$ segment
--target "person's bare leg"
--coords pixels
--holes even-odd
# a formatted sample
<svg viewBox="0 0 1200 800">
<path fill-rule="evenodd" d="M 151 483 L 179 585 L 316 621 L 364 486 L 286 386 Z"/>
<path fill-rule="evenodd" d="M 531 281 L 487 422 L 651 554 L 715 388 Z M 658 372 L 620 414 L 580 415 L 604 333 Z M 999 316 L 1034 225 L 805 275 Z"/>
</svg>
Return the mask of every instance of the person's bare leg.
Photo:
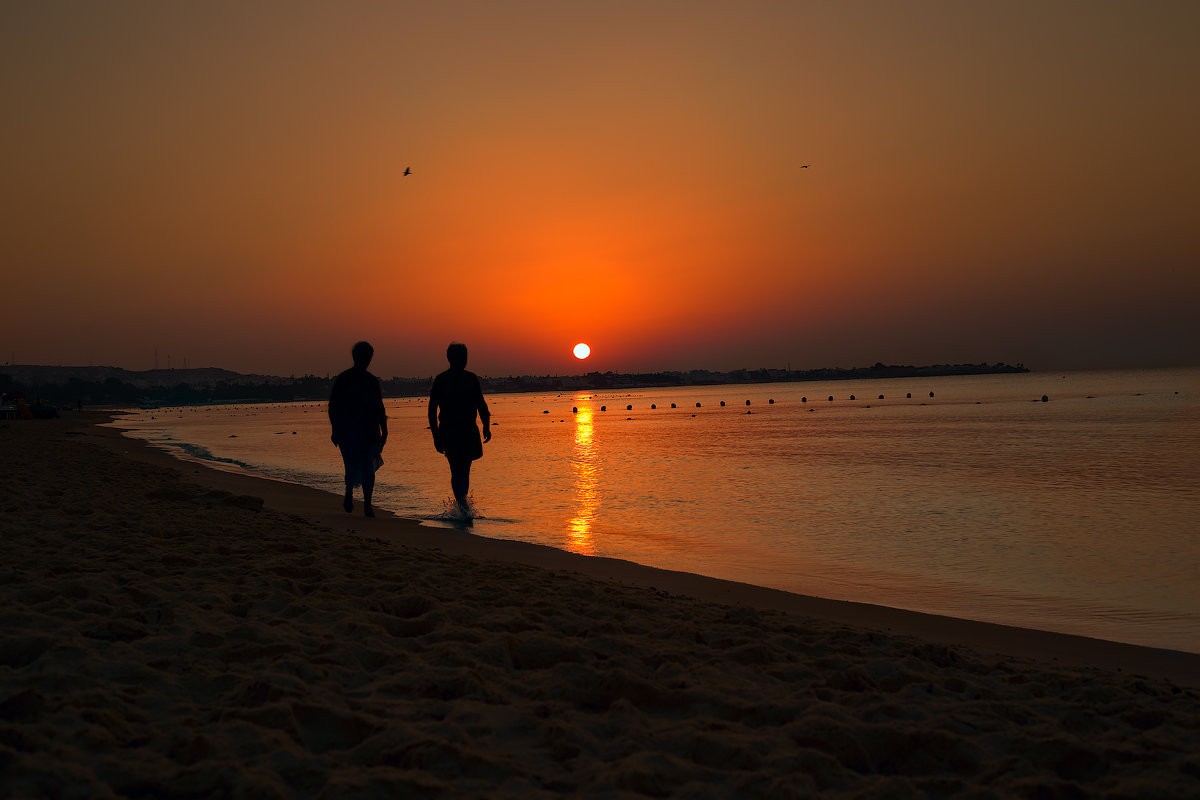
<svg viewBox="0 0 1200 800">
<path fill-rule="evenodd" d="M 469 483 L 471 463 L 469 459 L 451 462 L 451 475 L 452 491 L 459 506 L 464 513 L 468 510 L 467 496 L 469 491 Z"/>
<path fill-rule="evenodd" d="M 339 445 L 343 459 L 344 465 L 344 472 L 345 492 L 343 504 L 344 510 L 348 513 L 352 512 L 354 507 L 352 492 L 353 484 L 351 464 L 351 460 L 347 458 L 347 451 Z"/>
<path fill-rule="evenodd" d="M 375 481 L 375 477 L 373 469 L 367 468 L 364 472 L 362 483 L 364 502 L 364 514 L 367 518 L 375 516 L 372 506 L 372 498 Z"/>
</svg>

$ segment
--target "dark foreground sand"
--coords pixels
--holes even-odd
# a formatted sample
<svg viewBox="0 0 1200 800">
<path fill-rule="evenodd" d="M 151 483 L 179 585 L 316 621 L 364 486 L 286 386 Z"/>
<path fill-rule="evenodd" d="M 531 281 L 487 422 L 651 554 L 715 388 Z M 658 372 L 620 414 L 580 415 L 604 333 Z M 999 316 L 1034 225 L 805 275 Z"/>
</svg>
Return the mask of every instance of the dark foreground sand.
<svg viewBox="0 0 1200 800">
<path fill-rule="evenodd" d="M 195 468 L 93 426 L 99 415 L 0 423 L 0 797 L 530 797 L 559 795 L 621 797 L 1200 797 L 1200 657 L 819 600 L 428 528 L 384 516 L 370 521 L 342 514 L 333 495 Z"/>
</svg>

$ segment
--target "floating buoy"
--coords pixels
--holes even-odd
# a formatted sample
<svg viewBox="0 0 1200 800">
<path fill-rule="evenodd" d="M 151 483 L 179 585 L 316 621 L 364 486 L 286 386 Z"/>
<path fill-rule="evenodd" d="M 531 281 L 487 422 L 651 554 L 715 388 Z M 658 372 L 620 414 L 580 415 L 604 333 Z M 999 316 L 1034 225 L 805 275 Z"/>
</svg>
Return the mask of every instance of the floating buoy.
<svg viewBox="0 0 1200 800">
<path fill-rule="evenodd" d="M 934 392 L 932 391 L 929 392 L 929 397 L 934 397 Z"/>
<path fill-rule="evenodd" d="M 831 402 L 835 399 L 834 398 L 832 395 L 828 397 L 828 401 Z"/>
<path fill-rule="evenodd" d="M 630 404 L 631 405 L 627 405 L 627 410 L 632 410 L 632 405 Z"/>
<path fill-rule="evenodd" d="M 770 404 L 774 404 L 775 400 L 772 398 L 768 400 L 769 405 Z"/>
<path fill-rule="evenodd" d="M 572 407 L 572 413 L 578 413 L 578 408 L 576 407 Z"/>
<path fill-rule="evenodd" d="M 805 404 L 807 403 L 807 397 L 805 396 L 803 396 L 801 402 Z"/>
<path fill-rule="evenodd" d="M 853 401 L 857 398 L 853 394 L 849 396 L 849 400 Z"/>
<path fill-rule="evenodd" d="M 652 411 L 653 410 L 657 408 L 656 404 L 652 404 L 651 407 Z"/>
<path fill-rule="evenodd" d="M 912 395 L 911 392 L 906 394 L 906 398 L 911 399 Z"/>
<path fill-rule="evenodd" d="M 746 400 L 745 403 L 747 406 L 751 405 L 751 401 L 750 400 Z"/>
<path fill-rule="evenodd" d="M 877 396 L 879 400 L 883 400 L 885 395 L 881 394 Z"/>
<path fill-rule="evenodd" d="M 545 410 L 541 413 L 545 414 L 549 414 L 549 411 L 547 410 Z"/>
<path fill-rule="evenodd" d="M 720 401 L 720 405 L 721 407 L 725 407 L 726 406 L 726 402 L 724 401 Z"/>
<path fill-rule="evenodd" d="M 1043 395 L 1041 398 L 1041 400 L 1043 403 L 1048 402 L 1048 397 L 1047 395 Z"/>
<path fill-rule="evenodd" d="M 701 407 L 701 403 L 699 402 L 697 402 L 696 405 L 697 408 L 699 408 Z"/>
<path fill-rule="evenodd" d="M 671 406 L 673 409 L 677 407 L 678 406 L 674 403 L 672 403 Z"/>
<path fill-rule="evenodd" d="M 747 410 L 746 413 L 748 415 L 753 413 L 752 410 Z"/>
<path fill-rule="evenodd" d="M 601 406 L 601 410 L 602 412 L 607 410 L 607 407 L 605 406 Z"/>
</svg>

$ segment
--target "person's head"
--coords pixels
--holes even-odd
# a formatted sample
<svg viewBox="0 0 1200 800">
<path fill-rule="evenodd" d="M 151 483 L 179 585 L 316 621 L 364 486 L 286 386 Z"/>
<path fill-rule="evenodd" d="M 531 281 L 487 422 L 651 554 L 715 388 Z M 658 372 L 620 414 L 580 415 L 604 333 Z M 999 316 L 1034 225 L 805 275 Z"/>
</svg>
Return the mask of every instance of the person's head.
<svg viewBox="0 0 1200 800">
<path fill-rule="evenodd" d="M 468 358 L 468 351 L 466 345 L 458 342 L 453 342 L 447 347 L 446 356 L 451 367 L 458 368 L 465 368 Z"/>
<path fill-rule="evenodd" d="M 373 357 L 373 348 L 367 341 L 360 341 L 355 344 L 352 349 L 352 357 L 355 366 L 366 368 L 369 365 Z"/>
</svg>

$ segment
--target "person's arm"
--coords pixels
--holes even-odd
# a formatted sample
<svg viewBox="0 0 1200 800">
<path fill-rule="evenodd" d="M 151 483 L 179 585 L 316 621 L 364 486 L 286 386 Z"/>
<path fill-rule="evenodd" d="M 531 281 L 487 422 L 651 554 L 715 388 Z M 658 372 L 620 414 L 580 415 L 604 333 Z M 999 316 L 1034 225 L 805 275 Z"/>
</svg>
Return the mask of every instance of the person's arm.
<svg viewBox="0 0 1200 800">
<path fill-rule="evenodd" d="M 436 451 L 442 454 L 443 450 L 438 433 L 438 395 L 436 381 L 430 395 L 428 407 L 428 416 L 429 428 L 433 437 L 434 444 Z"/>
<path fill-rule="evenodd" d="M 376 383 L 376 390 L 378 394 L 376 411 L 377 415 L 378 425 L 380 432 L 380 439 L 379 446 L 381 450 L 386 443 L 388 437 L 388 433 L 386 409 L 383 402 L 381 385 L 377 378 Z"/>
<path fill-rule="evenodd" d="M 338 425 L 336 413 L 336 402 L 338 394 L 338 382 L 335 380 L 328 405 L 328 412 L 331 428 L 331 440 L 336 447 L 339 441 L 338 430 Z"/>
<path fill-rule="evenodd" d="M 482 434 L 484 443 L 489 442 L 492 436 L 490 429 L 490 412 L 482 392 L 481 386 L 477 377 L 476 381 L 477 397 L 477 408 L 483 428 Z"/>
</svg>

